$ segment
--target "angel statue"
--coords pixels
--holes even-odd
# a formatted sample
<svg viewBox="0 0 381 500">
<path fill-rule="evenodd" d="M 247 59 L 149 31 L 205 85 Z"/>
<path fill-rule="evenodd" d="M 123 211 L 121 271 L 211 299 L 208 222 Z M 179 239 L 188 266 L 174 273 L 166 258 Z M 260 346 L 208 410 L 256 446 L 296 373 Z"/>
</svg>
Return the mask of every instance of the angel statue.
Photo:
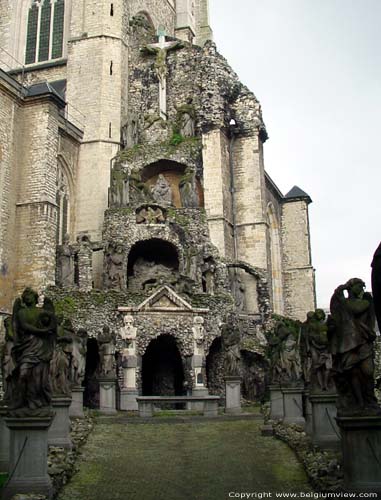
<svg viewBox="0 0 381 500">
<path fill-rule="evenodd" d="M 328 322 L 330 348 L 333 358 L 333 372 L 338 395 L 338 416 L 369 415 L 381 414 L 381 410 L 377 404 L 374 389 L 374 363 L 375 317 L 372 294 L 364 291 L 365 284 L 361 279 L 353 278 L 345 284 L 337 287 L 332 297 L 330 305 L 331 315 Z"/>
<path fill-rule="evenodd" d="M 45 297 L 43 307 L 37 307 L 38 299 L 38 294 L 30 288 L 26 288 L 22 294 L 21 298 L 16 299 L 13 308 L 12 320 L 14 335 L 14 345 L 12 352 L 15 368 L 13 372 L 12 397 L 9 407 L 12 415 L 17 416 L 41 416 L 50 415 L 51 411 L 50 405 L 51 401 L 51 388 L 49 376 L 49 367 L 55 347 L 57 332 L 57 322 L 53 304 L 50 299 Z"/>
</svg>

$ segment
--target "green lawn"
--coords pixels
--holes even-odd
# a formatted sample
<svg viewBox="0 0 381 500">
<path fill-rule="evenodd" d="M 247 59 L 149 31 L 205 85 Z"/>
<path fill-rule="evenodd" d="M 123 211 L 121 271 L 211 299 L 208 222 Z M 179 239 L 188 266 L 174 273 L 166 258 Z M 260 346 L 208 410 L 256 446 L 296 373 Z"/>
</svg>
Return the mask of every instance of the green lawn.
<svg viewBox="0 0 381 500">
<path fill-rule="evenodd" d="M 214 500 L 229 499 L 229 492 L 268 492 L 285 491 L 289 492 L 310 491 L 304 471 L 295 456 L 285 444 L 270 437 L 261 437 L 260 432 L 261 421 L 252 420 L 236 421 L 215 421 L 174 424 L 163 423 L 149 424 L 119 424 L 103 422 L 97 424 L 87 443 L 83 448 L 79 472 L 59 496 L 59 500 Z"/>
</svg>

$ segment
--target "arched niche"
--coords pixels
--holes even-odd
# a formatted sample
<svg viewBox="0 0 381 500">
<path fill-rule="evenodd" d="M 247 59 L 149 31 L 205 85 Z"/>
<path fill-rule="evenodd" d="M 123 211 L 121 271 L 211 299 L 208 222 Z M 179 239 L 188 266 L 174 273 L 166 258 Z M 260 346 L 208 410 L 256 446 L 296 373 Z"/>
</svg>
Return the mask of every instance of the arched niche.
<svg viewBox="0 0 381 500">
<path fill-rule="evenodd" d="M 209 348 L 209 351 L 206 357 L 206 368 L 207 386 L 210 394 L 219 394 L 223 393 L 224 387 L 224 357 L 222 347 L 222 338 L 217 336 L 213 341 Z"/>
<path fill-rule="evenodd" d="M 162 174 L 170 185 L 172 190 L 172 204 L 177 208 L 183 207 L 183 204 L 181 200 L 180 188 L 180 184 L 184 179 L 187 174 L 187 165 L 176 162 L 175 161 L 162 159 L 146 166 L 141 170 L 142 179 L 151 189 L 156 183 L 160 174 Z M 195 184 L 195 189 L 198 199 L 198 207 L 204 207 L 204 199 L 202 185 L 196 173 Z"/>
<path fill-rule="evenodd" d="M 175 339 L 170 335 L 164 334 L 151 341 L 146 350 L 142 358 L 142 394 L 148 396 L 152 395 L 161 396 L 182 395 L 184 388 L 184 370 L 180 352 Z"/>
<path fill-rule="evenodd" d="M 269 230 L 270 256 L 271 280 L 272 304 L 274 313 L 281 315 L 283 315 L 284 310 L 283 293 L 282 266 L 279 227 L 278 219 L 273 204 L 269 202 L 267 209 L 267 219 Z"/>
<path fill-rule="evenodd" d="M 165 284 L 170 285 L 178 280 L 179 272 L 179 257 L 177 249 L 173 244 L 164 240 L 155 238 L 141 241 L 133 245 L 128 255 L 127 274 L 127 286 L 129 290 L 134 291 L 149 290 Z"/>
</svg>

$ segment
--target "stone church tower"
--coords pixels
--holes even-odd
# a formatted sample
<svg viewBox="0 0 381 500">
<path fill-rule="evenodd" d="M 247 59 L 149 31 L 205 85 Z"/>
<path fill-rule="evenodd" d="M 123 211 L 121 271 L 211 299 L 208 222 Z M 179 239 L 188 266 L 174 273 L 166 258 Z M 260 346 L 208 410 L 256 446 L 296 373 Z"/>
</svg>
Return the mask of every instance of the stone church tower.
<svg viewBox="0 0 381 500">
<path fill-rule="evenodd" d="M 0 0 L 0 311 L 9 312 L 14 298 L 26 284 L 53 296 L 62 312 L 95 338 L 104 323 L 121 329 L 124 319 L 137 336 L 136 349 L 128 353 L 136 387 L 144 385 L 141 366 L 151 341 L 165 335 L 176 340 L 184 367 L 192 357 L 184 376 L 192 384 L 209 366 L 209 379 L 218 378 L 211 359 L 218 354 L 215 341 L 221 336 L 219 325 L 230 311 L 241 326 L 241 348 L 248 351 L 247 357 L 260 355 L 264 330 L 272 312 L 303 320 L 307 311 L 315 308 L 314 272 L 311 261 L 308 209 L 311 197 L 295 186 L 285 197 L 265 171 L 263 149 L 267 136 L 259 100 L 241 82 L 213 44 L 208 12 L 208 0 Z"/>
</svg>

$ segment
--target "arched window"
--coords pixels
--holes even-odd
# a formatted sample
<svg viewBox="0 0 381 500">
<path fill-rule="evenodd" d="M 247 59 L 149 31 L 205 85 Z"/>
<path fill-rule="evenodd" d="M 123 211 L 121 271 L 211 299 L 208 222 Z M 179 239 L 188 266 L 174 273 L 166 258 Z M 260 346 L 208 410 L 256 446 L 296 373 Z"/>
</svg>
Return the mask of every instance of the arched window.
<svg viewBox="0 0 381 500">
<path fill-rule="evenodd" d="M 67 178 L 60 166 L 58 169 L 57 182 L 56 200 L 58 213 L 57 228 L 57 235 L 56 239 L 58 245 L 62 244 L 65 234 L 69 233 L 70 223 L 70 197 L 69 186 Z"/>
<path fill-rule="evenodd" d="M 27 25 L 25 64 L 30 64 L 55 59 L 62 57 L 63 51 L 64 28 L 65 6 L 65 0 L 32 0 L 32 4 L 29 10 Z"/>
</svg>

